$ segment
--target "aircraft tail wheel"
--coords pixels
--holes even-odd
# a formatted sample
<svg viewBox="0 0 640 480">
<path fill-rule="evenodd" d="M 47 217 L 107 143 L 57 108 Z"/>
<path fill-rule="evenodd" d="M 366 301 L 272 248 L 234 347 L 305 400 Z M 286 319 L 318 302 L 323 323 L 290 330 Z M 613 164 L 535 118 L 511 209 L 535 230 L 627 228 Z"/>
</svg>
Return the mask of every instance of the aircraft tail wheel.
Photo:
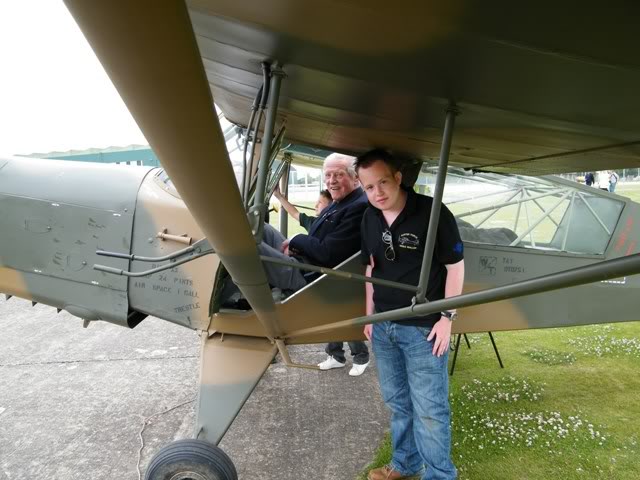
<svg viewBox="0 0 640 480">
<path fill-rule="evenodd" d="M 172 442 L 163 448 L 153 457 L 145 474 L 145 480 L 237 480 L 238 476 L 234 465 L 231 460 L 220 448 L 206 441 L 189 439 Z"/>
</svg>

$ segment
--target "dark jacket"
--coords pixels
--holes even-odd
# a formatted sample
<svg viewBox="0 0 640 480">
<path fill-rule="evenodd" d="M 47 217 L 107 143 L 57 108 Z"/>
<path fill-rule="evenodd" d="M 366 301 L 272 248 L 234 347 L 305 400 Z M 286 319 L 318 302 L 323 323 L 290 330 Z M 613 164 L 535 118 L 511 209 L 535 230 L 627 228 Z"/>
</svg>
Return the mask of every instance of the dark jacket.
<svg viewBox="0 0 640 480">
<path fill-rule="evenodd" d="M 587 186 L 591 186 L 595 182 L 595 178 L 593 173 L 590 172 L 586 174 L 585 178 L 585 182 Z"/>
<path fill-rule="evenodd" d="M 361 188 L 357 188 L 339 202 L 334 202 L 328 207 L 323 212 L 312 224 L 308 235 L 300 234 L 293 237 L 290 242 L 289 247 L 293 253 L 301 256 L 310 263 L 315 265 L 332 268 L 360 250 L 360 226 L 363 214 L 368 205 L 367 197 Z"/>
</svg>

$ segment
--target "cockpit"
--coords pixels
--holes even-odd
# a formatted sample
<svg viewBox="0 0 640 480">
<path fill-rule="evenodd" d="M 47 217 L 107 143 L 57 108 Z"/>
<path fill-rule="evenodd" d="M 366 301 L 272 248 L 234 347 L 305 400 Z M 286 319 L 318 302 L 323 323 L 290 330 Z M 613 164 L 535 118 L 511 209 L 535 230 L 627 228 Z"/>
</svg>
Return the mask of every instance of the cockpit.
<svg viewBox="0 0 640 480">
<path fill-rule="evenodd" d="M 465 242 L 589 255 L 604 255 L 625 203 L 605 192 L 557 176 L 531 177 L 516 175 L 503 175 L 488 173 L 471 173 L 459 168 L 449 167 L 442 200 L 456 216 L 461 235 Z M 435 179 L 435 166 L 424 166 L 416 184 L 416 190 L 430 189 Z"/>
</svg>

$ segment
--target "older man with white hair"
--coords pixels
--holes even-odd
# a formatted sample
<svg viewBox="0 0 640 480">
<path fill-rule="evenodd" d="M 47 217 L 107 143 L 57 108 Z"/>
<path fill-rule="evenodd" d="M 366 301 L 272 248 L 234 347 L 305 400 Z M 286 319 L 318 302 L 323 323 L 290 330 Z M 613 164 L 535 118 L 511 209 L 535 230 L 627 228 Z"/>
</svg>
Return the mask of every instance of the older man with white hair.
<svg viewBox="0 0 640 480">
<path fill-rule="evenodd" d="M 302 262 L 324 267 L 332 268 L 360 250 L 360 224 L 368 203 L 366 196 L 359 185 L 354 167 L 355 157 L 334 153 L 326 158 L 323 165 L 324 182 L 332 197 L 332 203 L 322 211 L 318 218 L 313 222 L 308 234 L 298 234 L 287 240 L 273 227 L 266 225 L 262 243 L 258 247 L 260 254 L 288 260 L 292 262 Z M 300 269 L 273 264 L 264 262 L 264 266 L 270 285 L 289 290 L 297 290 L 307 285 L 307 279 L 316 278 L 313 274 L 305 276 Z M 364 372 L 369 360 L 368 350 L 364 342 L 350 342 L 351 352 L 354 358 L 354 366 L 349 373 L 354 377 Z M 327 346 L 328 359 L 318 365 L 324 370 L 345 366 L 346 361 L 341 343 L 332 343 Z"/>
</svg>

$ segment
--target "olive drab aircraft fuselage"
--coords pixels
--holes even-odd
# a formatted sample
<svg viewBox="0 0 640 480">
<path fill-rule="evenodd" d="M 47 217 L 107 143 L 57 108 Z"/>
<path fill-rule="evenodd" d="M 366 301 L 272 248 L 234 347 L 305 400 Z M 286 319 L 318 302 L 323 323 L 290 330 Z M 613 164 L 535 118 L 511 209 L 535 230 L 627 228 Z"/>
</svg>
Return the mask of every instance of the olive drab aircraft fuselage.
<svg viewBox="0 0 640 480">
<path fill-rule="evenodd" d="M 166 263 L 158 259 L 157 263 L 100 256 L 101 252 L 112 251 L 136 257 L 160 258 L 179 251 L 205 237 L 163 169 L 15 157 L 0 160 L 0 227 L 4 234 L 0 251 L 0 288 L 3 292 L 62 309 L 86 321 L 102 320 L 132 329 L 149 314 L 188 328 L 262 337 L 265 333 L 252 311 L 212 305 L 219 260 L 214 253 L 156 273 L 134 276 L 118 276 L 92 268 L 102 264 L 138 275 Z M 464 292 L 479 291 L 636 253 L 640 236 L 640 205 L 626 198 L 552 176 L 542 177 L 473 173 L 450 167 L 444 194 L 445 202 L 456 216 L 465 245 L 466 278 Z M 634 320 L 637 315 L 632 304 L 624 301 L 640 283 L 633 275 L 567 289 L 465 308 L 454 326 L 454 332 L 479 332 L 548 327 Z M 363 315 L 363 289 L 361 283 L 323 275 L 312 284 L 278 303 L 291 321 L 284 326 L 291 330 L 320 324 L 320 319 L 308 321 L 317 305 L 320 317 L 332 311 L 334 319 Z M 423 165 L 415 188 L 433 183 L 435 167 Z M 337 268 L 362 274 L 357 255 Z M 305 157 L 304 164 L 321 166 L 321 159 Z M 318 342 L 338 338 L 332 333 L 324 333 Z M 354 338 L 362 337 L 358 328 L 346 334 Z M 290 343 L 307 343 L 303 337 Z"/>
</svg>

